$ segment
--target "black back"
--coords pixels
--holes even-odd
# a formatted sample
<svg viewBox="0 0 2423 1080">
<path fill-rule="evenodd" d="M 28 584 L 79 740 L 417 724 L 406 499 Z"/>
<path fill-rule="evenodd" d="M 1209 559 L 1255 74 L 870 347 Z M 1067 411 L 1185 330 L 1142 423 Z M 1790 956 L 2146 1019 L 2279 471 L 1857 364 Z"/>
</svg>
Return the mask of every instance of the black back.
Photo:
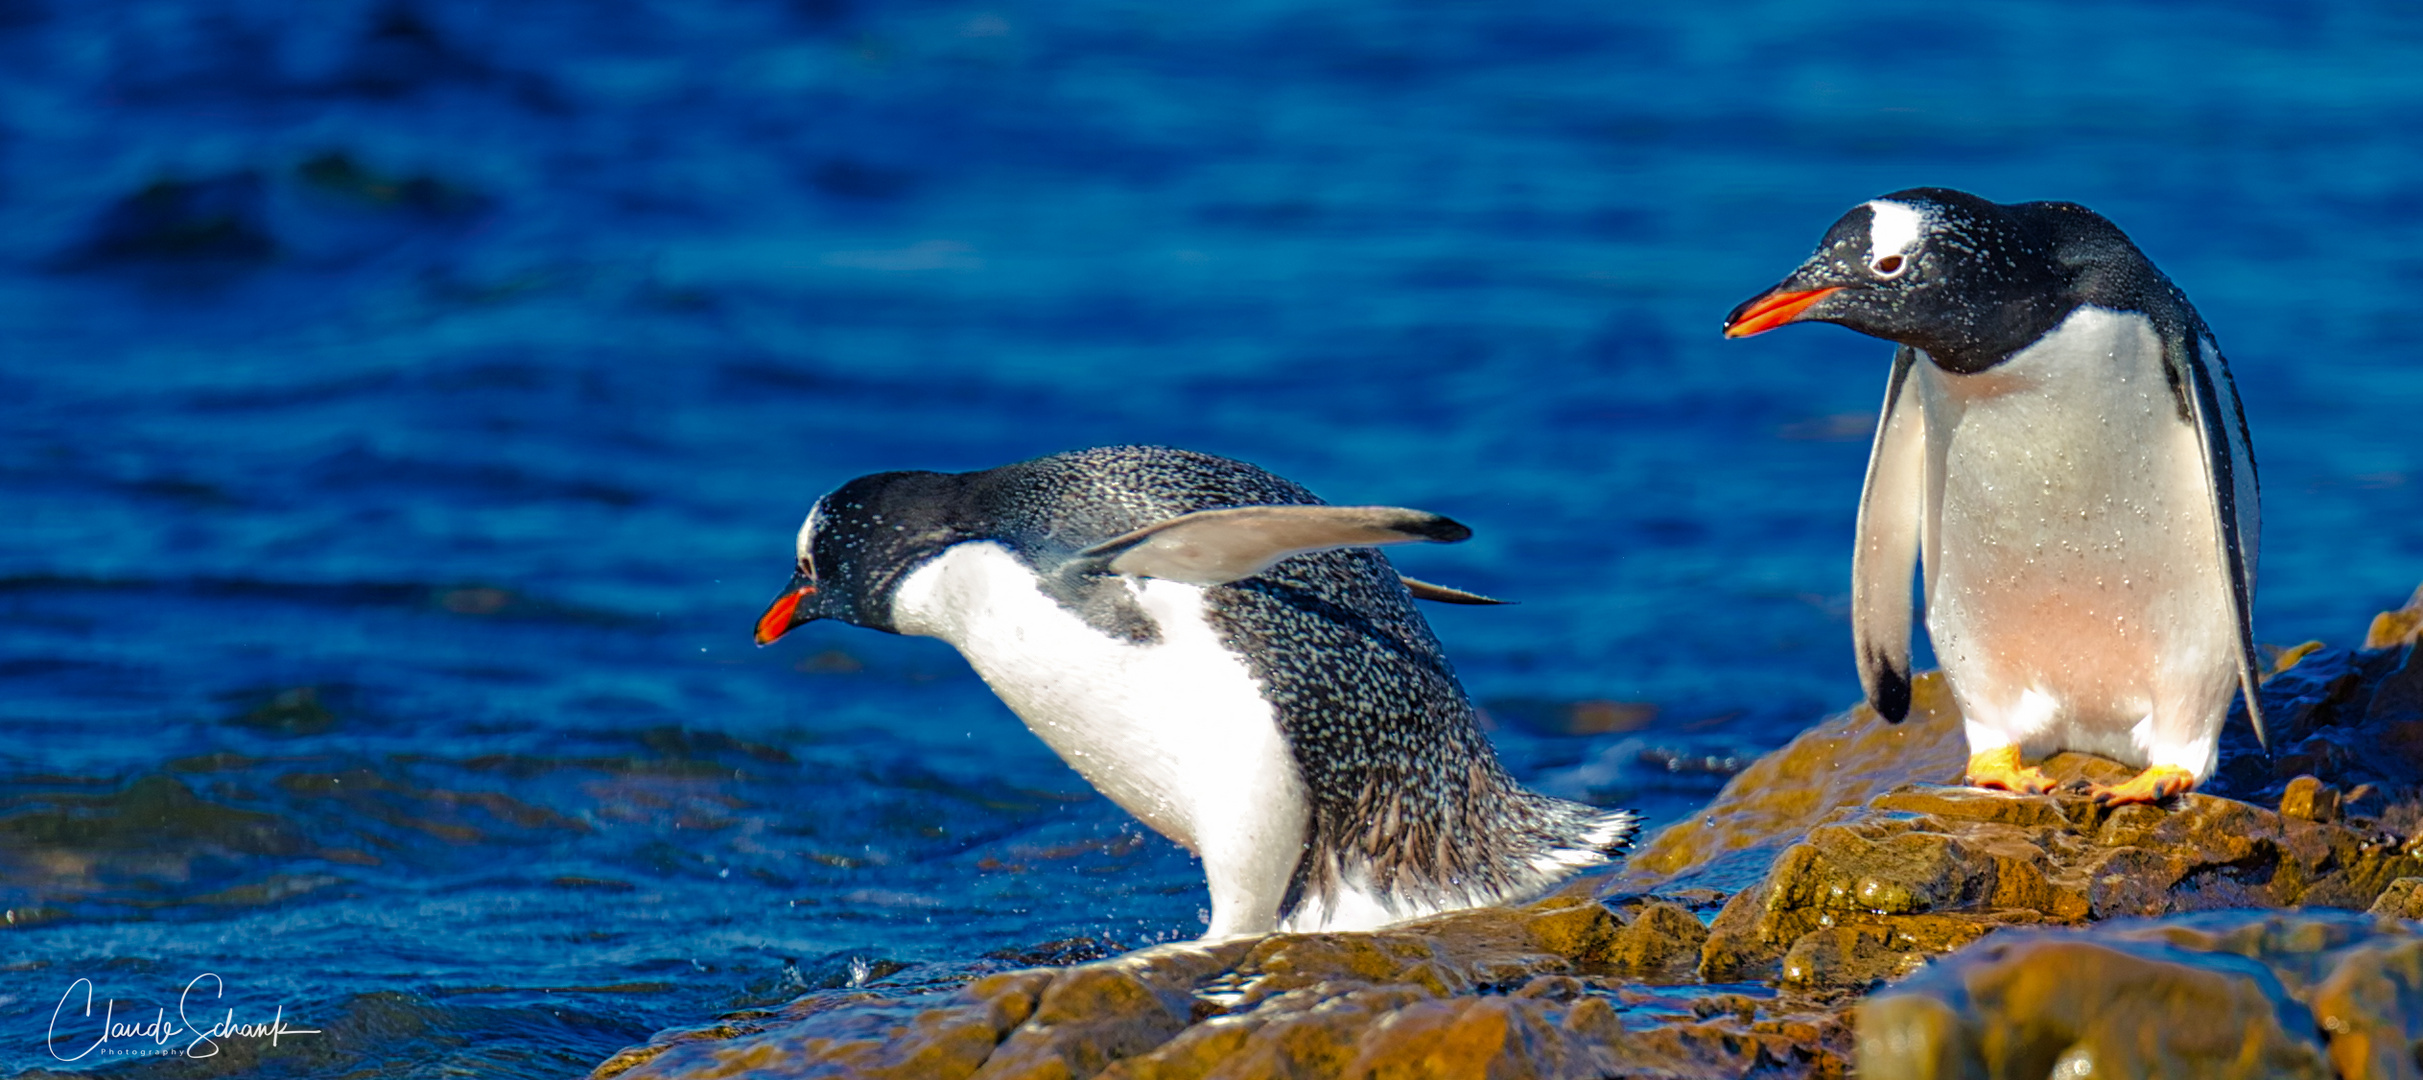
<svg viewBox="0 0 2423 1080">
<path fill-rule="evenodd" d="M 1946 188 L 1916 188 L 1881 197 L 1921 209 L 1927 219 L 1917 244 L 1906 254 L 1912 265 L 1888 279 L 1873 270 L 1869 234 L 1875 211 L 1863 203 L 1832 225 L 1818 249 L 1787 283 L 1800 288 L 1841 287 L 1840 291 L 1807 312 L 1808 319 L 1827 321 L 1924 350 L 1941 368 L 1962 374 L 1983 371 L 2029 345 L 2084 304 L 2146 314 L 2170 340 L 2183 340 L 2205 332 L 2189 301 L 2114 224 L 2083 206 L 2065 202 L 1998 203 Z"/>
</svg>

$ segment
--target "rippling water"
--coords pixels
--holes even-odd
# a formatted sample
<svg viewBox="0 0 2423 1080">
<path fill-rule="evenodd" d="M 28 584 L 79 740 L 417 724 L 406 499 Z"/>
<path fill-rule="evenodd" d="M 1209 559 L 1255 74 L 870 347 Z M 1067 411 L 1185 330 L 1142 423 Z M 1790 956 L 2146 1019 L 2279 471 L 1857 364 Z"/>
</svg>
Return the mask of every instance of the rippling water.
<svg viewBox="0 0 2423 1080">
<path fill-rule="evenodd" d="M 821 624 L 754 651 L 748 626 L 787 572 L 791 531 L 816 493 L 877 468 L 977 468 L 1080 445 L 1158 441 L 1253 459 L 1336 500 L 1424 506 L 1473 524 L 1475 541 L 1401 556 L 1408 573 L 1524 601 L 1520 608 L 1430 612 L 1517 772 L 1541 788 L 1674 817 L 1706 798 L 1737 763 L 1857 696 L 1844 621 L 1849 533 L 1886 347 L 1830 328 L 1721 342 L 1720 315 L 1785 272 L 1850 203 L 1921 182 L 2092 204 L 2119 222 L 2192 294 L 2235 362 L 2268 483 L 2260 638 L 2346 640 L 2423 578 L 2423 370 L 2409 336 L 2423 271 L 2423 18 L 2402 5 L 1886 4 L 1611 5 L 968 3 L 737 0 L 589 3 L 0 2 L 0 781 L 0 1064 L 148 1075 L 570 1074 L 660 1028 L 854 979 L 925 979 L 1195 934 L 1204 898 L 1191 859 L 1089 793 L 942 646 Z M 43 1036 L 78 978 L 146 1021 L 205 971 L 223 978 L 211 1011 L 317 1029 L 194 1063 L 111 1054 L 149 1041 L 95 1038 L 77 997 Z"/>
</svg>

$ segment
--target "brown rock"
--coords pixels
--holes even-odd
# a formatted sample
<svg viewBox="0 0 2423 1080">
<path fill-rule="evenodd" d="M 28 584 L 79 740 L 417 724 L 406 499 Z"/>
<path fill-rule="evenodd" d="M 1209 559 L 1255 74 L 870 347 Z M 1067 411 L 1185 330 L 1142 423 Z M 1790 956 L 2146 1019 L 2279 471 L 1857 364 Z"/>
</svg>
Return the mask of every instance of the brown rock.
<svg viewBox="0 0 2423 1080">
<path fill-rule="evenodd" d="M 1869 802 L 1876 809 L 1929 815 L 1952 820 L 1977 821 L 2014 825 L 2066 828 L 2073 824 L 2060 802 L 1964 786 L 1913 784 L 1884 793 Z"/>
<path fill-rule="evenodd" d="M 2380 895 L 2368 910 L 2368 914 L 2408 920 L 2423 919 L 2423 877 L 2406 877 L 2394 880 Z"/>
<path fill-rule="evenodd" d="M 2417 1066 L 2416 1046 L 2423 1041 L 2423 940 L 2409 938 L 2364 945 L 2343 954 L 2329 973 L 2314 987 L 2309 998 L 2317 1025 L 2327 1034 L 2329 1056 L 2341 1076 L 2411 1080 L 2423 1075 Z"/>
<path fill-rule="evenodd" d="M 1893 933 L 1881 925 L 1831 926 L 1811 931 L 1793 942 L 1782 958 L 1780 980 L 1784 985 L 1801 989 L 1859 986 L 1899 974 L 1923 961 L 1923 957 L 1889 948 Z"/>
<path fill-rule="evenodd" d="M 2291 780 L 2283 792 L 2279 806 L 2279 814 L 2285 818 L 2326 823 L 2338 820 L 2340 804 L 2340 794 L 2337 788 L 2325 784 L 2310 775 L 2301 775 Z"/>
<path fill-rule="evenodd" d="M 1150 1053 L 1116 1063 L 1100 1075 L 1103 1080 L 1225 1080 L 1229 1078 L 1335 1076 L 1353 1059 L 1362 1036 L 1378 1019 L 1429 997 L 1426 993 L 1400 986 L 1384 988 L 1362 988 L 1326 995 L 1309 995 L 1294 1001 L 1275 999 L 1248 1014 L 1206 1020 Z"/>
<path fill-rule="evenodd" d="M 2308 656 L 2327 647 L 2325 642 L 2318 640 L 2310 640 L 2298 645 L 2281 649 L 2273 655 L 2268 669 L 2259 677 L 2264 680 L 2294 667 Z"/>
<path fill-rule="evenodd" d="M 2397 665 L 2381 678 L 2370 699 L 2366 712 L 2367 721 L 2411 720 L 2423 715 L 2423 659 L 2418 659 L 2418 646 L 2411 638 L 2401 646 Z"/>
<path fill-rule="evenodd" d="M 1235 964 L 1245 948 L 1233 943 L 1222 946 L 1165 946 L 1065 969 L 1040 993 L 1032 1016 L 986 1057 L 971 1080 L 1057 1080 L 1092 1077 L 1118 1059 L 1138 1055 L 1165 1043 L 1191 1023 L 1195 985 Z"/>
<path fill-rule="evenodd" d="M 1595 901 L 1583 900 L 1579 902 L 1548 901 L 1526 910 L 1532 913 L 1526 924 L 1532 943 L 1540 949 L 1577 961 L 1599 960 L 1605 958 L 1623 927 L 1613 913 Z"/>
<path fill-rule="evenodd" d="M 1639 974 L 1652 974 L 1695 967 L 1709 931 L 1694 914 L 1678 905 L 1665 902 L 1651 902 L 1641 908 L 1617 934 L 1603 955 L 1604 962 L 1620 971 Z"/>
<path fill-rule="evenodd" d="M 878 987 L 832 992 L 662 1035 L 601 1065 L 599 1076 L 904 1076 L 1142 1080 L 1459 1076 L 1843 1077 L 1855 1045 L 1842 1003 L 1894 978 L 1861 1012 L 1868 1075 L 2042 1077 L 2058 1069 L 2120 1075 L 2413 1075 L 2423 1035 L 2423 944 L 2408 920 L 2423 913 L 2423 668 L 2406 639 L 2364 652 L 2306 647 L 2284 654 L 2262 690 L 2282 754 L 2265 761 L 2237 724 L 2226 731 L 2221 768 L 2202 790 L 2155 805 L 2108 809 L 2071 792 L 2026 797 L 1953 786 L 1966 755 L 1958 718 L 1938 675 L 1921 676 L 1910 723 L 1888 726 L 1861 708 L 1834 718 L 1740 774 L 1704 812 L 1649 840 L 1628 867 L 1521 908 L 1461 912 L 1370 933 L 1296 934 L 1208 946 L 1165 946 L 1091 964 L 990 976 L 953 994 Z M 2056 781 L 2116 782 L 2133 769 L 2074 752 L 2039 763 Z M 1693 980 L 1768 980 L 1781 994 L 1751 988 L 1679 986 Z M 1691 912 L 1730 895 L 1710 926 Z M 2293 905 L 2293 916 L 2214 910 Z"/>
<path fill-rule="evenodd" d="M 1738 867 L 1739 880 L 1721 879 L 1709 883 L 1731 891 L 1756 879 L 1765 864 L 1826 816 L 1914 780 L 1937 783 L 1957 782 L 1967 762 L 1966 745 L 1960 718 L 1941 674 L 1930 671 L 1914 679 L 1911 712 L 1902 724 L 1888 724 L 1863 704 L 1822 723 L 1733 776 L 1709 807 L 1657 834 L 1631 854 L 1614 879 L 1613 889 L 1648 892 L 1685 874 L 1725 864 Z"/>
<path fill-rule="evenodd" d="M 1859 1008 L 1858 1065 L 1865 1075 L 1918 1078 L 1941 1077 L 2028 1078 L 2077 1075 L 2274 1078 L 2331 1076 L 2323 1050 L 2312 1037 L 2312 1019 L 2260 965 L 2214 957 L 2183 957 L 2162 949 L 2130 949 L 2069 936 L 1993 942 L 1869 999 Z"/>
<path fill-rule="evenodd" d="M 1600 1039 L 1615 1019 L 1611 1012 L 1599 1013 L 1576 1029 L 1564 1023 L 1566 1011 L 1542 1000 L 1513 997 L 1470 997 L 1415 1003 L 1384 1018 L 1365 1033 L 1353 1062 L 1338 1075 L 1356 1080 L 1459 1080 L 1531 1078 L 1594 1077 L 1611 1075 L 1617 1066 Z"/>
<path fill-rule="evenodd" d="M 2376 615 L 2369 628 L 2363 648 L 2369 650 L 2382 650 L 2415 643 L 2423 632 L 2423 587 L 2418 587 L 2402 608 Z"/>
<path fill-rule="evenodd" d="M 1807 841 L 1788 850 L 1763 883 L 1736 895 L 1715 918 L 1703 951 L 1700 974 L 1711 981 L 1764 974 L 1807 934 L 1840 926 L 1875 927 L 1886 940 L 1909 939 L 1900 951 L 1949 949 L 1999 925 L 2046 918 L 2075 919 L 2087 915 L 2088 901 L 2081 886 L 2053 878 L 2054 860 L 2033 834 L 2058 830 L 1975 820 L 1955 821 L 1871 808 L 1811 831 Z M 1996 814 L 2031 821 L 2069 821 L 2056 809 Z M 1935 796 L 1924 790 L 1880 798 L 1879 803 L 1918 804 Z M 1855 938 L 1819 938 L 1809 948 L 1827 950 Z M 1946 917 L 1971 929 L 1948 932 Z M 1870 967 L 1863 962 L 1841 970 L 1860 973 Z M 1811 972 L 1837 970 L 1835 965 L 1808 968 Z"/>
<path fill-rule="evenodd" d="M 2085 868 L 2091 916 L 2097 919 L 2134 915 L 2157 915 L 2169 909 L 2170 890 L 2186 876 L 2190 865 L 2184 860 L 2166 853 L 2135 847 L 2123 847 L 2098 853 Z"/>
<path fill-rule="evenodd" d="M 1860 1008 L 1859 1064 L 1868 1074 L 1917 1077 L 2042 1077 L 2067 1067 L 2098 1075 L 2165 1076 L 2345 1076 L 2416 1077 L 2415 1047 L 2423 1037 L 2423 942 L 2410 927 L 2347 914 L 2232 911 L 2110 924 L 2090 930 L 1996 937 L 1873 997 Z"/>
<path fill-rule="evenodd" d="M 924 1011 L 911 1010 L 904 1024 L 900 1008 L 865 1008 L 882 1002 L 877 995 L 861 992 L 809 996 L 761 1019 L 672 1032 L 611 1057 L 592 1073 L 593 1078 L 645 1078 L 737 1075 L 765 1071 L 791 1077 L 865 1077 L 877 1080 L 964 1080 L 989 1058 L 1004 1035 L 1030 1017 L 1038 996 L 1055 976 L 1050 971 L 1021 971 L 980 978 L 953 995 L 923 995 Z"/>
</svg>

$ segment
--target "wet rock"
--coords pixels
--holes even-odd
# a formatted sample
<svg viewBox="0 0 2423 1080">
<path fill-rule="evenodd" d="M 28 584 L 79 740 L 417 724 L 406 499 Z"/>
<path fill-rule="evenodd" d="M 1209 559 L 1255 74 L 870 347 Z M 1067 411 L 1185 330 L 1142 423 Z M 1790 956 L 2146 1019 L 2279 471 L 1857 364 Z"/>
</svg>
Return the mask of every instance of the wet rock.
<svg viewBox="0 0 2423 1080">
<path fill-rule="evenodd" d="M 2368 702 L 2365 719 L 2376 722 L 2406 721 L 2398 726 L 2400 749 L 2411 749 L 2416 745 L 2412 734 L 2414 721 L 2423 720 L 2423 660 L 2418 660 L 2418 644 L 2409 640 L 2398 649 L 2398 665 L 2383 676 Z"/>
<path fill-rule="evenodd" d="M 1939 672 L 1914 679 L 1912 711 L 1902 724 L 1888 724 L 1863 705 L 1831 718 L 1737 774 L 1706 808 L 1647 840 L 1609 880 L 1609 890 L 1646 891 L 1710 885 L 1729 892 L 1746 889 L 1764 876 L 1776 859 L 1811 830 L 1906 785 L 1958 785 L 1966 762 L 1966 744 L 1959 713 Z M 2397 639 L 2394 631 L 2382 647 L 2351 651 L 2312 644 L 2283 652 L 2260 690 L 2277 752 L 2265 755 L 2241 715 L 2224 728 L 2220 765 L 2199 793 L 2268 806 L 2287 805 L 2290 817 L 2326 824 L 2352 812 L 2423 801 L 2423 662 L 2412 642 Z M 2071 819 L 2094 812 L 2076 800 L 2040 806 L 2011 806 L 1996 794 L 1942 794 L 1934 805 L 1902 804 L 1910 813 L 2056 815 Z M 2102 758 L 2060 753 L 2039 765 L 2062 781 L 2117 782 L 2132 771 Z M 2335 811 L 2324 788 L 2346 793 Z M 1943 800 L 1968 799 L 1971 809 L 1956 809 Z M 2398 618 L 2423 611 L 2414 601 Z"/>
<path fill-rule="evenodd" d="M 1859 1008 L 1858 1062 L 1863 1073 L 1901 1077 L 2028 1077 L 2087 1075 L 2209 1077 L 2416 1076 L 2414 1048 L 2423 1028 L 2423 944 L 2411 927 L 2346 914 L 2239 912 L 2108 923 L 2089 930 L 2000 935 L 1872 997 Z"/>
<path fill-rule="evenodd" d="M 2256 802 L 2275 802 L 2298 776 L 2311 775 L 2321 783 L 2348 791 L 2370 786 L 2389 804 L 2423 797 L 2423 663 L 2415 660 L 2415 645 L 2392 634 L 2383 647 L 2354 650 L 2318 648 L 2285 654 L 2261 690 L 2276 752 L 2266 759 L 2241 724 L 2224 731 L 2219 769 L 2204 790 Z"/>
<path fill-rule="evenodd" d="M 2390 939 L 2365 943 L 2343 953 L 2306 996 L 2318 1027 L 2327 1035 L 2329 1056 L 2341 1077 L 2412 1077 L 2423 1075 L 2418 1066 L 2418 1045 L 2423 1043 L 2423 939 Z"/>
<path fill-rule="evenodd" d="M 1521 908 L 1466 911 L 1368 933 L 1286 934 L 1214 945 L 1166 946 L 1070 967 L 996 975 L 953 994 L 876 986 L 810 995 L 780 1010 L 662 1037 L 608 1064 L 650 1077 L 888 1075 L 1206 1080 L 1276 1077 L 1841 1077 L 1858 1053 L 1867 1076 L 2414 1076 L 2423 1027 L 2423 929 L 2400 920 L 2423 916 L 2423 718 L 2399 703 L 2412 644 L 2366 650 L 2302 647 L 2281 653 L 2263 697 L 2286 752 L 2274 762 L 2232 743 L 2208 788 L 2155 805 L 2106 808 L 2081 794 L 2086 782 L 2117 783 L 2133 770 L 2091 755 L 2058 754 L 2040 765 L 2064 787 L 2029 797 L 1957 786 L 1967 747 L 1941 677 L 1919 677 L 1910 721 L 1890 726 L 1863 708 L 1839 715 L 1741 772 L 1707 810 L 1649 840 L 1626 867 Z"/>
<path fill-rule="evenodd" d="M 2080 795 L 2025 796 L 1914 784 L 1883 795 L 1816 828 L 1784 853 L 1766 880 L 1736 896 L 1714 919 L 1699 968 L 1703 979 L 1778 978 L 1795 985 L 1857 986 L 2003 927 L 2229 908 L 2304 905 L 2364 909 L 2400 878 L 2423 873 L 2423 862 L 2378 832 L 2291 818 L 2248 804 L 2201 794 L 2181 796 L 2170 807 L 2132 806 L 2109 810 Z M 2095 766 L 2065 754 L 2051 764 L 2056 776 Z"/>
<path fill-rule="evenodd" d="M 2385 889 L 2368 910 L 2369 914 L 2408 920 L 2423 919 L 2423 878 L 2408 877 L 2395 880 Z"/>
<path fill-rule="evenodd" d="M 2340 791 L 2310 776 L 2299 776 L 2290 782 L 2283 792 L 2280 804 L 2280 815 L 2285 818 L 2326 823 L 2337 820 L 2340 808 Z"/>
<path fill-rule="evenodd" d="M 875 1080 L 964 1080 L 992 1056 L 1005 1035 L 1034 1015 L 1039 996 L 1055 978 L 1050 970 L 1032 970 L 999 974 L 974 981 L 956 993 L 919 995 L 890 1000 L 871 992 L 810 995 L 771 1017 L 664 1032 L 645 1045 L 626 1049 L 597 1066 L 591 1077 L 728 1076 L 760 1073 L 792 1077 L 866 1077 Z"/>
<path fill-rule="evenodd" d="M 2423 633 L 2423 587 L 2419 587 L 2399 610 L 2379 613 L 2371 623 L 2363 647 L 2368 650 L 2384 650 L 2415 643 Z"/>
<path fill-rule="evenodd" d="M 241 881 L 243 875 L 281 861 L 314 855 L 312 843 L 295 824 L 276 815 L 238 808 L 201 796 L 181 778 L 155 775 L 137 778 L 115 791 L 37 791 L 0 800 L 0 897 L 22 917 L 39 908 L 63 906 L 94 916 L 125 909 L 163 906 L 181 897 L 216 903 L 266 902 L 316 886 L 300 883 L 325 880 L 316 876 L 283 883 Z M 249 884 L 257 887 L 258 895 L 234 889 Z"/>
<path fill-rule="evenodd" d="M 1355 1057 L 1341 1075 L 1384 1080 L 1472 1077 L 1592 1077 L 1612 1075 L 1618 1067 L 1611 1045 L 1622 1033 L 1622 1024 L 1602 1001 L 1566 1008 L 1536 999 L 1492 997 L 1419 1002 L 1389 1014 L 1362 1034 Z"/>
<path fill-rule="evenodd" d="M 1031 1018 L 995 1049 L 974 1074 L 975 1080 L 1040 1080 L 1092 1076 L 1118 1059 L 1135 1056 L 1167 1042 L 1193 1020 L 1193 989 L 1197 982 L 1230 966 L 1240 948 L 1233 946 L 1209 949 L 1181 948 L 1067 968 L 1043 990 Z"/>
<path fill-rule="evenodd" d="M 1690 957 L 1697 919 L 1677 904 L 1641 899 L 1620 914 L 1583 897 L 1557 896 L 1527 908 L 1463 912 L 1372 933 L 1279 935 L 1214 945 L 1163 946 L 1072 967 L 997 974 L 951 994 L 890 991 L 880 986 L 809 995 L 781 1009 L 662 1035 L 599 1066 L 596 1077 L 890 1076 L 1216 1080 L 1265 1077 L 1463 1077 L 1738 1076 L 1840 1076 L 1848 1065 L 1851 1036 L 1835 1011 L 1772 1011 L 1772 1002 L 1744 995 L 1737 1006 L 1705 1013 L 1665 999 L 1627 997 L 1626 983 L 1605 974 L 1611 956 Z"/>
<path fill-rule="evenodd" d="M 1674 903 L 1650 902 L 1639 909 L 1597 956 L 1614 969 L 1632 975 L 1655 975 L 1694 968 L 1708 936 L 1707 928 L 1688 910 Z"/>
<path fill-rule="evenodd" d="M 1611 886 L 1641 892 L 1687 884 L 1732 891 L 1758 879 L 1777 855 L 1814 824 L 1838 810 L 1859 805 L 1878 794 L 1915 780 L 1955 784 L 1968 760 L 1961 720 L 1940 673 L 1925 673 L 1914 679 L 1911 712 L 1901 724 L 1887 723 L 1863 704 L 1828 720 L 1735 775 L 1707 808 L 1649 839 L 1629 856 Z"/>
</svg>

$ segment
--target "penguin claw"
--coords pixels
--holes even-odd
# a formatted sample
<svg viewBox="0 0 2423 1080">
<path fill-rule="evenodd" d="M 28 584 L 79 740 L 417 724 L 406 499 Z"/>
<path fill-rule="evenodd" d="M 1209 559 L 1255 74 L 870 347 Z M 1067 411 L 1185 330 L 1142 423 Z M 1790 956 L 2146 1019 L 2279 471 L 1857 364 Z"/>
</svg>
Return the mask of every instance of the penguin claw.
<svg viewBox="0 0 2423 1080">
<path fill-rule="evenodd" d="M 1967 783 L 1980 788 L 2003 790 L 2021 794 L 2039 794 L 2053 789 L 2054 781 L 2042 772 L 2022 763 L 2020 751 L 2015 745 L 1970 756 L 1966 772 Z"/>
<path fill-rule="evenodd" d="M 2194 789 L 2195 778 L 2186 771 L 2173 766 L 2153 766 L 2120 785 L 2108 787 L 2098 784 L 2090 785 L 2089 794 L 2097 802 L 2108 807 L 2136 804 L 2153 804 Z"/>
</svg>

